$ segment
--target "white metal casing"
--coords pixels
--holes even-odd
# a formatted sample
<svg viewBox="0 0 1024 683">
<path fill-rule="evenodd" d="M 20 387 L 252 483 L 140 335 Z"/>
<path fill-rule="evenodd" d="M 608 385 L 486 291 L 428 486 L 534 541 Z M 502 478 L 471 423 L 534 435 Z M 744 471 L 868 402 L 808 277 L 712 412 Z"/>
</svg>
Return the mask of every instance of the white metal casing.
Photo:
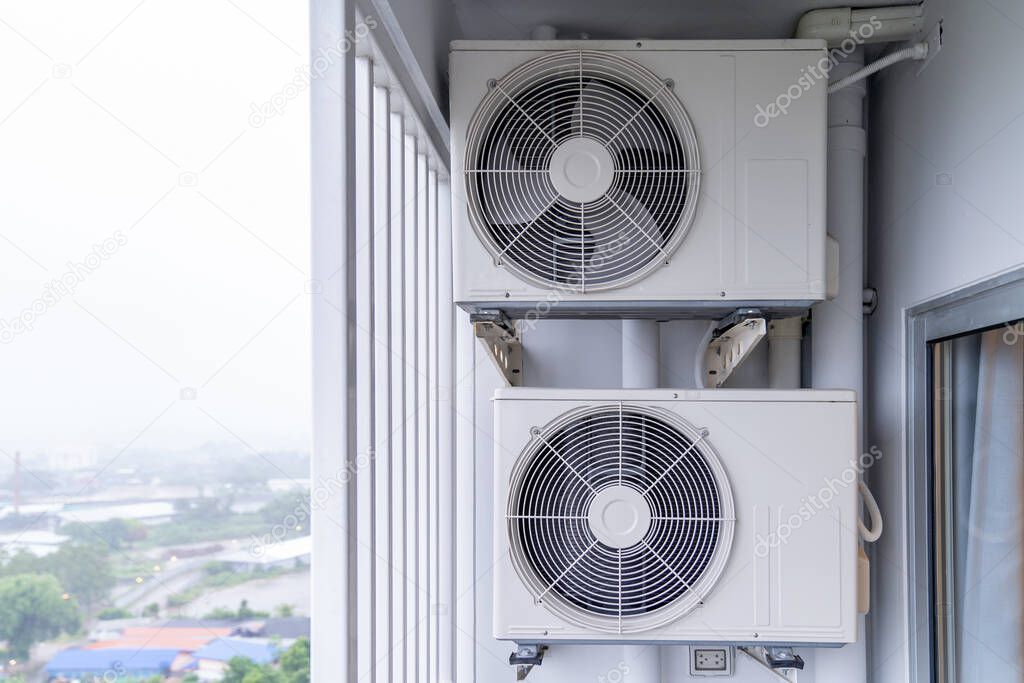
<svg viewBox="0 0 1024 683">
<path fill-rule="evenodd" d="M 826 297 L 825 229 L 827 80 L 813 76 L 825 57 L 823 40 L 752 40 L 748 41 L 454 41 L 450 55 L 454 277 L 454 299 L 467 310 L 500 309 L 517 318 L 532 310 L 551 316 L 614 315 L 624 312 L 637 316 L 668 314 L 703 317 L 734 309 L 740 303 L 779 312 L 805 309 Z M 688 233 L 668 261 L 637 282 L 618 288 L 592 292 L 558 291 L 527 283 L 496 262 L 474 232 L 466 202 L 466 137 L 469 124 L 492 79 L 500 79 L 511 70 L 542 54 L 573 49 L 611 51 L 639 63 L 661 78 L 670 80 L 695 129 L 702 172 L 694 219 Z M 785 113 L 772 107 L 784 104 Z"/>
<path fill-rule="evenodd" d="M 657 642 L 843 645 L 857 639 L 856 587 L 857 573 L 857 476 L 875 455 L 859 456 L 856 397 L 853 392 L 836 390 L 579 390 L 502 388 L 495 394 L 494 637 L 521 642 Z M 506 518 L 511 472 L 539 429 L 568 412 L 585 406 L 621 404 L 659 408 L 708 433 L 707 440 L 724 468 L 734 502 L 734 532 L 724 570 L 701 604 L 672 623 L 652 630 L 633 633 L 608 633 L 579 627 L 536 603 L 510 556 L 510 533 Z"/>
</svg>

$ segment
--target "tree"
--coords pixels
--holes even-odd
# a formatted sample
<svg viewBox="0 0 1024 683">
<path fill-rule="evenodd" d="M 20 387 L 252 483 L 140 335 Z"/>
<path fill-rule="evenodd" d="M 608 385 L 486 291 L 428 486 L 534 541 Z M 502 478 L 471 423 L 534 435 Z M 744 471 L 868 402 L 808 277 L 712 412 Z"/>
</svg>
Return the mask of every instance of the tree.
<svg viewBox="0 0 1024 683">
<path fill-rule="evenodd" d="M 113 620 L 130 618 L 133 616 L 131 612 L 124 608 L 118 607 L 110 607 L 102 609 L 97 615 L 98 620 Z"/>
<path fill-rule="evenodd" d="M 153 602 L 146 605 L 143 609 L 141 615 L 143 617 L 159 617 L 160 607 L 157 602 Z"/>
<path fill-rule="evenodd" d="M 286 651 L 282 655 L 280 659 L 280 667 L 287 683 L 310 683 L 310 644 L 308 638 L 303 637 L 299 639 Z"/>
<path fill-rule="evenodd" d="M 239 606 L 237 614 L 237 618 L 241 620 L 257 618 L 264 618 L 270 615 L 264 611 L 255 610 L 249 607 L 247 599 L 242 599 Z"/>
<path fill-rule="evenodd" d="M 149 533 L 147 527 L 137 520 L 116 518 L 95 524 L 88 524 L 80 522 L 72 522 L 62 525 L 60 531 L 78 542 L 89 544 L 104 544 L 115 550 L 130 546 L 134 543 L 145 539 Z"/>
<path fill-rule="evenodd" d="M 283 618 L 294 617 L 294 606 L 286 603 L 278 604 L 274 609 L 274 615 Z"/>
<path fill-rule="evenodd" d="M 281 656 L 279 669 L 269 664 L 261 666 L 246 658 L 240 657 L 232 658 L 229 662 L 221 683 L 310 683 L 310 647 L 308 638 L 300 638 Z M 182 683 L 192 683 L 187 677 Z"/>
<path fill-rule="evenodd" d="M 233 657 L 229 661 L 221 683 L 243 683 L 249 673 L 260 670 L 261 667 L 251 660 L 244 657 Z"/>
<path fill-rule="evenodd" d="M 283 525 L 287 531 L 294 531 L 296 526 L 301 526 L 308 532 L 309 526 L 308 521 L 311 508 L 311 497 L 309 492 L 293 491 L 293 492 L 277 496 L 262 507 L 259 512 L 262 519 L 272 525 Z"/>
<path fill-rule="evenodd" d="M 79 615 L 74 600 L 63 598 L 61 586 L 53 575 L 24 574 L 0 578 L 0 640 L 7 640 L 9 656 L 15 659 L 28 659 L 32 645 L 57 636 L 62 632 L 69 633 L 76 632 L 80 625 Z"/>
<path fill-rule="evenodd" d="M 288 683 L 281 672 L 268 666 L 261 666 L 247 673 L 241 683 Z"/>
<path fill-rule="evenodd" d="M 57 551 L 42 559 L 44 569 L 58 578 L 64 589 L 74 597 L 89 611 L 94 604 L 106 598 L 115 584 L 115 578 L 111 572 L 109 557 L 105 549 L 95 544 L 64 543 Z"/>
<path fill-rule="evenodd" d="M 266 618 L 269 617 L 269 613 L 265 611 L 252 609 L 249 605 L 247 600 L 243 599 L 240 603 L 238 610 L 234 611 L 229 608 L 221 607 L 216 608 L 204 615 L 203 619 L 234 620 L 242 620 Z"/>
</svg>

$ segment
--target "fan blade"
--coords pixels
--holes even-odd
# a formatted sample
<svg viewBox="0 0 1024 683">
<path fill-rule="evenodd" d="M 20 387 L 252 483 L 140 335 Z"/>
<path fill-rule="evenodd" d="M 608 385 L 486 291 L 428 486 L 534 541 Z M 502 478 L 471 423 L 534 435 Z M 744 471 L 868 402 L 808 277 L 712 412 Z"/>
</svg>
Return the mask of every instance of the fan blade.
<svg viewBox="0 0 1024 683">
<path fill-rule="evenodd" d="M 598 139 L 609 137 L 612 132 L 603 129 L 608 127 L 600 125 L 602 120 L 607 117 L 607 113 L 602 111 L 602 102 L 612 101 L 615 96 L 614 88 L 608 83 L 591 78 L 583 81 L 584 85 L 582 89 L 576 84 L 579 94 L 573 107 L 571 119 L 571 130 L 575 133 L 581 132 L 585 136 L 594 137 Z"/>
<path fill-rule="evenodd" d="M 680 207 L 685 203 L 687 195 L 687 177 L 682 168 L 677 168 L 678 160 L 672 159 L 661 150 L 641 150 L 634 148 L 624 148 L 615 158 L 616 167 L 621 172 L 616 184 L 620 191 L 645 207 L 648 213 L 654 217 L 651 232 L 666 238 L 674 226 L 666 223 L 665 217 L 675 215 L 674 207 Z"/>
<path fill-rule="evenodd" d="M 545 210 L 550 207 L 555 197 L 554 191 L 546 174 L 542 173 L 519 171 L 474 172 L 470 181 L 476 181 L 483 216 L 489 225 L 505 225 L 528 224 L 538 220 Z"/>
<path fill-rule="evenodd" d="M 485 147 L 485 153 L 480 160 L 480 169 L 510 171 L 522 170 L 523 166 L 515 154 L 510 143 L 508 128 L 494 131 Z"/>
<path fill-rule="evenodd" d="M 594 248 L 588 262 L 606 264 L 626 258 L 635 258 L 639 255 L 650 254 L 652 249 L 661 249 L 663 241 L 658 230 L 656 219 L 647 205 L 627 193 L 617 192 L 613 198 L 616 207 L 587 218 L 587 228 L 593 234 Z"/>
</svg>

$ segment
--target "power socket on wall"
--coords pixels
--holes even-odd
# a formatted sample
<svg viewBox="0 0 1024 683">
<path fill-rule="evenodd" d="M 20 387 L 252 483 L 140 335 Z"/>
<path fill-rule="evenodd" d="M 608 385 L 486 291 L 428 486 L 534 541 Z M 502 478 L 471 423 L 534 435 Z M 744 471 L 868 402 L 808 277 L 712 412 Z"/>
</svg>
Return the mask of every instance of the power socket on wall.
<svg viewBox="0 0 1024 683">
<path fill-rule="evenodd" d="M 732 676 L 734 672 L 735 648 L 731 647 L 716 647 L 690 646 L 689 672 L 692 677 Z"/>
</svg>

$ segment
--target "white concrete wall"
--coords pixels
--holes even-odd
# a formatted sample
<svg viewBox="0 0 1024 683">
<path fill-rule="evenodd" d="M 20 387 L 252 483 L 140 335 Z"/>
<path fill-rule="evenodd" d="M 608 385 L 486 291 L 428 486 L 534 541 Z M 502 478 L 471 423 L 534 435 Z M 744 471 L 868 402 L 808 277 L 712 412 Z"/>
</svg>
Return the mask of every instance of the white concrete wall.
<svg viewBox="0 0 1024 683">
<path fill-rule="evenodd" d="M 1019 265 L 1024 261 L 1024 194 L 1024 79 L 1019 72 L 1024 61 L 1024 4 L 1016 0 L 928 0 L 926 27 L 943 19 L 945 45 L 919 76 L 915 64 L 900 65 L 876 78 L 872 86 L 869 142 L 868 284 L 878 289 L 880 305 L 868 322 L 867 445 L 879 445 L 885 455 L 868 475 L 886 519 L 886 532 L 875 548 L 869 670 L 872 681 L 898 683 L 907 681 L 907 640 L 912 630 L 906 617 L 906 545 L 908 541 L 904 519 L 906 456 L 903 448 L 907 426 L 904 345 L 904 311 L 910 306 Z"/>
</svg>

